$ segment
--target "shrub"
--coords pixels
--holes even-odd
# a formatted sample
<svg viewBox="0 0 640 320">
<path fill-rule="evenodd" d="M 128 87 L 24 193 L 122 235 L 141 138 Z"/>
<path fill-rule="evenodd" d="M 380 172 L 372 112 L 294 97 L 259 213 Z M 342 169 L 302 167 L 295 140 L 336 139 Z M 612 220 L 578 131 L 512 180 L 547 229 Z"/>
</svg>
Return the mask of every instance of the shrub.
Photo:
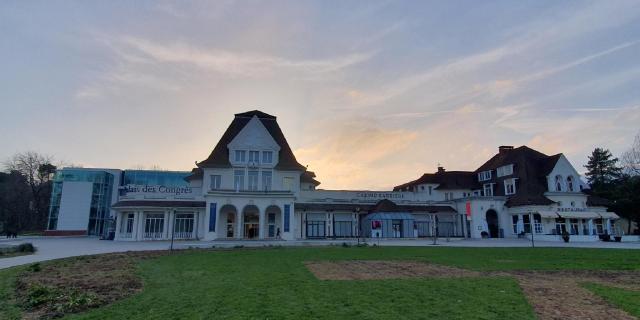
<svg viewBox="0 0 640 320">
<path fill-rule="evenodd" d="M 40 263 L 36 263 L 29 265 L 27 268 L 27 270 L 33 272 L 37 272 L 41 271 L 41 267 Z"/>
<path fill-rule="evenodd" d="M 18 251 L 16 252 L 28 252 L 32 253 L 36 251 L 36 250 L 32 243 L 23 243 L 19 245 L 18 245 L 16 250 Z"/>
</svg>

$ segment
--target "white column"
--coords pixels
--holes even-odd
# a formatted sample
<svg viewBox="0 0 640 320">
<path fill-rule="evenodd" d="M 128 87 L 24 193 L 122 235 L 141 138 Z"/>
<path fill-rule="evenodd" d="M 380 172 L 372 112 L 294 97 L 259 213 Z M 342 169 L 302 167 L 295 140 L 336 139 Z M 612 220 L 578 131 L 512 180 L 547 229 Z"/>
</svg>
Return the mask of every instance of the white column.
<svg viewBox="0 0 640 320">
<path fill-rule="evenodd" d="M 145 239 L 144 238 L 144 222 L 145 224 L 144 217 L 144 211 L 138 211 L 134 213 L 136 218 L 135 220 L 137 225 L 136 226 L 135 230 L 137 230 L 137 232 L 136 239 L 141 240 Z"/>
<path fill-rule="evenodd" d="M 239 239 L 241 239 L 244 237 L 243 222 L 243 214 L 242 212 L 238 212 L 236 213 L 237 233 L 236 232 L 238 240 Z"/>
<path fill-rule="evenodd" d="M 593 235 L 593 227 L 594 229 L 593 219 L 589 219 L 588 222 L 588 231 L 590 236 Z"/>
<path fill-rule="evenodd" d="M 165 210 L 164 213 L 164 225 L 165 227 L 163 231 L 163 238 L 165 239 L 169 239 L 170 235 L 169 230 L 169 214 L 168 210 Z"/>
<path fill-rule="evenodd" d="M 115 229 L 115 235 L 114 240 L 118 240 L 121 231 L 122 219 L 123 215 L 121 212 L 117 211 L 115 213 L 116 218 L 115 221 L 116 224 Z"/>
<path fill-rule="evenodd" d="M 193 215 L 194 219 L 193 233 L 193 237 L 196 239 L 198 239 L 198 232 L 199 222 L 199 213 L 198 211 L 194 211 Z"/>
<path fill-rule="evenodd" d="M 610 235 L 612 235 L 612 230 L 611 219 L 605 219 L 605 225 L 607 229 L 607 233 Z"/>
</svg>

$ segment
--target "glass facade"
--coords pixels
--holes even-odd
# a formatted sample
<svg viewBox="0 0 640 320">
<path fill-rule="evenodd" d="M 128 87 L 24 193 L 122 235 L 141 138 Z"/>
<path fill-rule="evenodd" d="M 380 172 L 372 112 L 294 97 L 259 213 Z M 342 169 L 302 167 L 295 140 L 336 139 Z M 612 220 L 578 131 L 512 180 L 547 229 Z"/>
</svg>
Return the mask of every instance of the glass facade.
<svg viewBox="0 0 640 320">
<path fill-rule="evenodd" d="M 153 185 L 176 186 L 182 186 L 187 187 L 191 184 L 184 179 L 191 174 L 190 172 L 178 171 L 161 171 L 139 170 L 125 170 L 123 174 L 123 185 Z"/>
<path fill-rule="evenodd" d="M 108 230 L 109 212 L 110 208 L 114 179 L 113 174 L 105 171 L 67 168 L 67 169 L 58 170 L 55 175 L 53 183 L 48 225 L 48 230 L 56 230 L 62 195 L 62 186 L 64 182 L 92 182 L 93 184 L 89 216 L 88 235 L 104 235 Z"/>
</svg>

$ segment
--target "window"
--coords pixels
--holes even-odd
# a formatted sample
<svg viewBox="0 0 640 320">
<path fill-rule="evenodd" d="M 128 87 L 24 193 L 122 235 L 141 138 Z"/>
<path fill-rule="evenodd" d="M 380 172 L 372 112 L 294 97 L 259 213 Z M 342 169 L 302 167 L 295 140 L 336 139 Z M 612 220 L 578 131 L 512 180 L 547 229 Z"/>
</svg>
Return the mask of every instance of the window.
<svg viewBox="0 0 640 320">
<path fill-rule="evenodd" d="M 424 191 L 425 189 L 425 187 L 424 186 L 420 186 L 421 190 Z"/>
<path fill-rule="evenodd" d="M 509 164 L 511 165 L 500 166 L 502 167 L 497 168 L 497 177 L 499 177 L 511 175 L 513 174 L 513 164 Z"/>
<path fill-rule="evenodd" d="M 245 162 L 246 152 L 245 150 L 236 150 L 235 153 L 235 161 L 238 162 Z"/>
<path fill-rule="evenodd" d="M 561 192 L 562 190 L 562 176 L 558 175 L 555 178 L 555 186 L 556 190 L 554 191 Z"/>
<path fill-rule="evenodd" d="M 449 193 L 447 192 L 445 192 L 445 201 L 448 200 L 449 200 Z"/>
<path fill-rule="evenodd" d="M 287 190 L 292 191 L 294 185 L 293 180 L 294 182 L 293 177 L 283 177 L 283 186 L 284 190 Z"/>
<path fill-rule="evenodd" d="M 512 226 L 513 232 L 514 234 L 518 234 L 518 224 L 519 216 L 517 215 L 513 215 L 512 218 Z"/>
<path fill-rule="evenodd" d="M 573 178 L 572 176 L 568 176 L 567 179 L 567 191 L 573 192 L 574 191 L 573 182 Z"/>
<path fill-rule="evenodd" d="M 543 229 L 541 221 L 541 215 L 537 213 L 536 213 L 533 215 L 534 219 L 534 227 L 535 233 L 541 234 L 543 233 Z"/>
<path fill-rule="evenodd" d="M 268 164 L 273 162 L 273 152 L 271 151 L 263 151 L 262 154 L 262 162 L 264 163 L 268 163 Z"/>
<path fill-rule="evenodd" d="M 211 175 L 211 180 L 210 184 L 211 190 L 215 190 L 220 189 L 221 185 L 221 175 Z"/>
<path fill-rule="evenodd" d="M 248 190 L 255 191 L 259 190 L 258 189 L 258 173 L 260 173 L 256 170 L 249 170 L 248 173 Z"/>
<path fill-rule="evenodd" d="M 505 195 L 512 195 L 516 193 L 515 179 L 506 179 L 505 181 L 504 179 Z"/>
<path fill-rule="evenodd" d="M 485 171 L 478 173 L 478 177 L 479 181 L 486 181 L 491 179 L 491 170 L 487 170 L 489 171 Z"/>
<path fill-rule="evenodd" d="M 258 163 L 260 163 L 259 156 L 259 151 L 249 151 L 249 162 Z"/>
<path fill-rule="evenodd" d="M 430 186 L 429 185 L 428 190 L 429 195 L 432 195 L 433 186 Z"/>
<path fill-rule="evenodd" d="M 270 171 L 262 171 L 262 189 L 265 191 L 270 191 L 272 188 L 272 172 Z"/>
<path fill-rule="evenodd" d="M 598 235 L 600 234 L 604 234 L 604 232 L 603 219 L 594 219 L 595 228 Z"/>
<path fill-rule="evenodd" d="M 243 170 L 234 170 L 234 189 L 237 191 L 243 190 L 244 188 L 244 175 L 245 171 Z"/>
<path fill-rule="evenodd" d="M 155 214 L 146 214 L 144 234 L 144 238 L 151 239 L 158 239 L 162 238 L 163 234 L 164 218 L 164 214 L 160 213 Z"/>
<path fill-rule="evenodd" d="M 556 218 L 555 220 L 556 228 L 556 232 L 557 234 L 561 234 L 566 231 L 566 227 L 565 220 L 564 218 Z"/>
<path fill-rule="evenodd" d="M 578 235 L 579 233 L 579 220 L 577 219 L 570 219 L 570 223 L 571 229 L 570 233 L 573 235 Z"/>
<path fill-rule="evenodd" d="M 528 214 L 524 214 L 526 215 L 523 215 L 523 222 L 524 232 L 527 233 L 531 233 L 531 228 L 530 217 Z"/>
<path fill-rule="evenodd" d="M 484 196 L 493 196 L 493 190 L 492 185 L 494 185 L 490 183 L 488 184 L 484 184 L 483 187 L 484 192 Z"/>
</svg>

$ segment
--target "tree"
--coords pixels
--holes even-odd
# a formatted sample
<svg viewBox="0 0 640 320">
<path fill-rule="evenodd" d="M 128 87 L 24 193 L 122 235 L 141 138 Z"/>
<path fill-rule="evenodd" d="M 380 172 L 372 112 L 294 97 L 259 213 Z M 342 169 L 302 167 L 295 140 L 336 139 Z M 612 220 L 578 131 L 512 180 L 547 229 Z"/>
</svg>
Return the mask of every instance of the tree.
<svg viewBox="0 0 640 320">
<path fill-rule="evenodd" d="M 614 158 L 608 149 L 596 148 L 589 157 L 589 160 L 585 168 L 589 171 L 585 174 L 592 190 L 596 193 L 604 189 L 609 189 L 611 183 L 612 183 L 617 179 L 621 177 L 622 169 L 617 166 L 618 158 Z"/>
<path fill-rule="evenodd" d="M 630 149 L 623 153 L 622 157 L 622 161 L 623 167 L 626 173 L 630 175 L 636 176 L 640 175 L 640 131 L 635 137 L 634 141 Z"/>
<path fill-rule="evenodd" d="M 51 156 L 44 155 L 31 151 L 15 154 L 5 165 L 12 175 L 19 175 L 23 177 L 24 181 L 28 188 L 26 191 L 29 197 L 27 210 L 22 212 L 14 212 L 11 214 L 20 214 L 20 229 L 28 228 L 31 229 L 43 229 L 46 224 L 46 220 L 49 206 L 51 191 L 51 181 L 56 170 L 56 166 L 51 164 L 52 160 Z M 20 189 L 17 178 L 10 181 L 13 188 Z"/>
</svg>

